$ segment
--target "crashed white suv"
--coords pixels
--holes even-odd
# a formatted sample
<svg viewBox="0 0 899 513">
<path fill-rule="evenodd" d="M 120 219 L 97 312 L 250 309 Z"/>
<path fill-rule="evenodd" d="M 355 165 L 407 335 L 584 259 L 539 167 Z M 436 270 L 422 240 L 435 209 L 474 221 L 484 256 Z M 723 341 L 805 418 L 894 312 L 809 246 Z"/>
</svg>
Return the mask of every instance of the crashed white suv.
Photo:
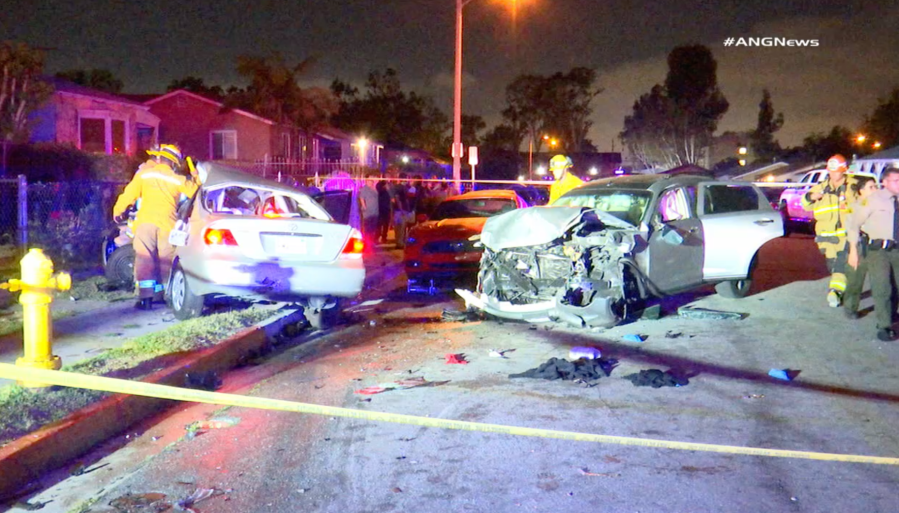
<svg viewBox="0 0 899 513">
<path fill-rule="evenodd" d="M 479 240 L 486 250 L 481 258 L 477 291 L 456 290 L 468 305 L 496 316 L 533 322 L 562 320 L 578 326 L 612 326 L 628 316 L 628 312 L 651 296 L 665 296 L 714 282 L 718 293 L 727 297 L 744 297 L 748 292 L 759 248 L 768 241 L 783 235 L 783 220 L 756 186 L 748 182 L 716 181 L 696 176 L 636 175 L 595 181 L 568 192 L 551 206 L 521 209 L 488 219 Z"/>
</svg>

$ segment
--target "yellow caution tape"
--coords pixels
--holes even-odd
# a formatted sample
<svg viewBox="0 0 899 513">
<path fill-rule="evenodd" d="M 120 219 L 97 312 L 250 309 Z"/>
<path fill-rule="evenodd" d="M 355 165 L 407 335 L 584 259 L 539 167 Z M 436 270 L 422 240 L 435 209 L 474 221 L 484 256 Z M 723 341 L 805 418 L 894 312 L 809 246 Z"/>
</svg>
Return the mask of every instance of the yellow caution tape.
<svg viewBox="0 0 899 513">
<path fill-rule="evenodd" d="M 889 465 L 899 465 L 899 458 L 811 452 L 659 440 L 510 426 L 349 409 L 288 401 L 197 390 L 133 381 L 50 370 L 20 367 L 10 364 L 0 364 L 0 378 L 24 381 L 173 400 L 282 411 L 344 417 L 366 420 L 415 425 L 434 428 L 451 429 L 557 439 L 682 450 L 774 457 Z"/>
</svg>

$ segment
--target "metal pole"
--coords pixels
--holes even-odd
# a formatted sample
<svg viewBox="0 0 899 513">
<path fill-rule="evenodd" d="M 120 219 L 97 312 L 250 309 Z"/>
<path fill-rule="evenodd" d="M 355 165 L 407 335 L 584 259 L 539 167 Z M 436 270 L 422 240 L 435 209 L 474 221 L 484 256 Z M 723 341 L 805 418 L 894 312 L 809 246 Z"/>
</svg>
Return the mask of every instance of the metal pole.
<svg viewBox="0 0 899 513">
<path fill-rule="evenodd" d="M 453 144 L 452 152 L 453 162 L 453 179 L 457 184 L 461 178 L 461 159 L 462 155 L 461 132 L 461 104 L 462 60 L 462 12 L 464 0 L 456 0 L 456 30 L 455 53 L 454 89 Z"/>
<path fill-rule="evenodd" d="M 529 148 L 528 157 L 529 155 L 528 164 L 528 179 L 533 181 L 533 143 L 534 145 L 533 135 L 529 140 Z"/>
<path fill-rule="evenodd" d="M 18 242 L 20 251 L 24 252 L 28 243 L 28 216 L 27 193 L 28 183 L 25 175 L 18 175 Z"/>
</svg>

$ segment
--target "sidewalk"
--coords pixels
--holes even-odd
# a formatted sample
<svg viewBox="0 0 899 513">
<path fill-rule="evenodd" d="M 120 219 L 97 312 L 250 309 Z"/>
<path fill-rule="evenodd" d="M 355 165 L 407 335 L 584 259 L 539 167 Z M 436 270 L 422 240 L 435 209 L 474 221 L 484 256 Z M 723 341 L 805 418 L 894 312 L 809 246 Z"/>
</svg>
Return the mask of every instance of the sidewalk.
<svg viewBox="0 0 899 513">
<path fill-rule="evenodd" d="M 107 349 L 118 347 L 130 339 L 162 330 L 176 323 L 171 311 L 159 304 L 151 312 L 134 309 L 134 298 L 126 297 L 111 301 L 87 300 L 72 300 L 69 292 L 58 293 L 51 307 L 57 319 L 53 326 L 53 353 L 61 358 L 64 366 L 93 357 Z M 364 290 L 368 290 L 402 272 L 402 251 L 392 249 L 392 245 L 385 245 L 384 249 L 365 255 L 366 277 Z M 15 363 L 16 359 L 22 356 L 22 331 L 0 336 L 0 363 Z M 14 309 L 22 309 L 18 303 L 14 303 L 6 309 L 0 309 L 0 315 L 10 315 Z M 274 312 L 285 305 L 260 305 L 255 307 L 270 309 Z M 12 384 L 10 380 L 0 379 L 0 387 Z"/>
</svg>

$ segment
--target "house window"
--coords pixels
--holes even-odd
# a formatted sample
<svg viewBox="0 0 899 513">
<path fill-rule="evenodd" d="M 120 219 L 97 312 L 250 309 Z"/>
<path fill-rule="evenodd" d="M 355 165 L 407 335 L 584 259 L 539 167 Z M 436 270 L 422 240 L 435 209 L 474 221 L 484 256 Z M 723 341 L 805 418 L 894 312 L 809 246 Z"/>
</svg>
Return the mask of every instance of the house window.
<svg viewBox="0 0 899 513">
<path fill-rule="evenodd" d="M 105 128 L 105 119 L 100 119 L 82 118 L 80 121 L 81 149 L 86 152 L 99 153 L 105 153 L 106 149 Z"/>
<path fill-rule="evenodd" d="M 111 137 L 112 145 L 111 152 L 114 154 L 123 154 L 126 152 L 125 143 L 125 123 L 121 120 L 111 120 Z"/>
<path fill-rule="evenodd" d="M 289 133 L 281 133 L 281 155 L 286 158 L 290 159 L 290 140 L 291 138 Z"/>
<path fill-rule="evenodd" d="M 237 160 L 237 146 L 236 139 L 237 135 L 236 131 L 229 130 L 227 131 L 215 131 L 211 132 L 211 155 L 213 160 Z"/>
</svg>

